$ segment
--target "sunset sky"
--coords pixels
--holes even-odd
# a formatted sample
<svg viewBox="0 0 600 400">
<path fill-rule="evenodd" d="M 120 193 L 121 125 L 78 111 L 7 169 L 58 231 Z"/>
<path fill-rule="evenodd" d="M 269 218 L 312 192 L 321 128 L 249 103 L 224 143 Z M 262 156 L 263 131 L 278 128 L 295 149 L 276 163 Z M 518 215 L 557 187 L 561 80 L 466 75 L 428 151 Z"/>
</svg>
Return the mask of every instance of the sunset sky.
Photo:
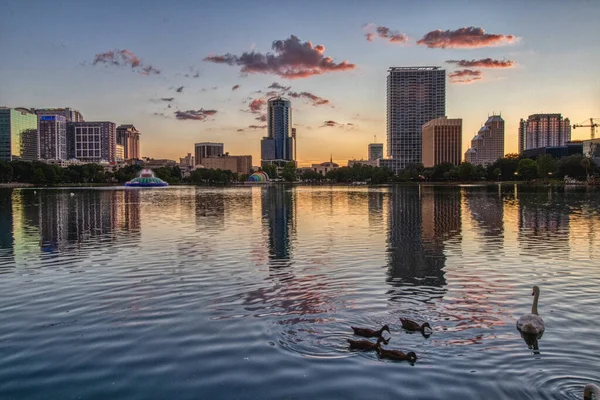
<svg viewBox="0 0 600 400">
<path fill-rule="evenodd" d="M 348 159 L 367 157 L 367 146 L 377 134 L 377 142 L 386 142 L 386 77 L 388 66 L 443 66 L 449 75 L 463 70 L 447 82 L 446 108 L 448 117 L 463 119 L 463 153 L 469 146 L 470 140 L 490 113 L 501 112 L 506 122 L 506 152 L 516 152 L 518 120 L 534 113 L 561 113 L 575 124 L 591 117 L 600 117 L 600 1 L 589 0 L 489 1 L 308 1 L 296 2 L 273 1 L 39 1 L 5 0 L 0 15 L 0 107 L 71 107 L 81 111 L 86 120 L 110 120 L 118 124 L 133 123 L 141 132 L 142 156 L 177 159 L 192 151 L 194 142 L 212 141 L 225 142 L 225 150 L 233 154 L 252 154 L 254 166 L 260 161 L 260 138 L 266 135 L 263 101 L 275 90 L 292 100 L 300 167 L 332 158 L 344 165 Z M 589 129 L 574 129 L 573 139 L 589 138 Z"/>
</svg>

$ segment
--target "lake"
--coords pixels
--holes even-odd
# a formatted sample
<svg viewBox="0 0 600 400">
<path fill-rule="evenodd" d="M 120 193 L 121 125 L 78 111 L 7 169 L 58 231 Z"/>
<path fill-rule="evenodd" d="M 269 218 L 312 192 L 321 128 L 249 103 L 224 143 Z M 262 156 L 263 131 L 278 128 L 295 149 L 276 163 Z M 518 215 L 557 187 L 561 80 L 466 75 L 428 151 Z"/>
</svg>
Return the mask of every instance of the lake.
<svg viewBox="0 0 600 400">
<path fill-rule="evenodd" d="M 600 190 L 517 186 L 397 186 L 377 188 L 274 186 L 224 188 L 173 187 L 157 189 L 0 189 L 0 399 L 582 399 L 583 384 L 600 381 L 600 265 L 598 247 L 600 236 Z M 349 352 L 346 339 L 356 338 L 349 326 L 377 328 L 388 323 L 392 338 L 386 348 L 417 352 L 416 363 L 383 360 L 374 352 Z M 515 327 L 517 318 L 531 311 L 533 285 L 540 286 L 539 310 L 547 329 L 537 344 L 528 346 Z M 399 317 L 431 322 L 434 332 L 430 337 L 402 331 Z"/>
</svg>

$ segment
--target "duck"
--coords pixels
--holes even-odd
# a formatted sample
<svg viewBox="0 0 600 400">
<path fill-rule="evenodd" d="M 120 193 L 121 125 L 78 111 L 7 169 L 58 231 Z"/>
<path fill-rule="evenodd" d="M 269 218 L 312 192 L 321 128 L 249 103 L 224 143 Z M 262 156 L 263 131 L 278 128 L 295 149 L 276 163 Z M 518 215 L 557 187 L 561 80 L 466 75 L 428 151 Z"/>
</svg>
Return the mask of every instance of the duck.
<svg viewBox="0 0 600 400">
<path fill-rule="evenodd" d="M 528 334 L 538 335 L 544 332 L 545 328 L 544 322 L 542 318 L 538 315 L 538 311 L 537 309 L 540 290 L 538 286 L 533 286 L 532 296 L 534 297 L 531 313 L 530 314 L 526 314 L 520 317 L 517 322 L 517 329 L 521 332 Z"/>
<path fill-rule="evenodd" d="M 388 344 L 390 339 L 386 340 L 380 336 L 375 344 L 371 341 L 363 340 L 355 340 L 347 339 L 350 349 L 362 350 L 369 351 L 376 350 L 377 346 L 381 343 Z"/>
<path fill-rule="evenodd" d="M 583 396 L 584 400 L 592 400 L 593 398 L 598 399 L 600 399 L 600 387 L 594 384 L 587 384 L 584 389 L 584 394 Z"/>
<path fill-rule="evenodd" d="M 390 333 L 388 325 L 384 325 L 381 329 L 377 330 L 366 328 L 351 327 L 356 335 L 362 336 L 365 337 L 381 337 L 383 331 L 388 331 L 386 332 Z"/>
<path fill-rule="evenodd" d="M 423 333 L 424 335 L 428 335 L 432 333 L 434 331 L 433 330 L 428 322 L 424 322 L 421 326 L 417 322 L 404 318 L 399 318 L 402 323 L 402 327 L 408 331 L 419 331 Z"/>
<path fill-rule="evenodd" d="M 417 355 L 413 352 L 404 353 L 404 352 L 396 350 L 392 350 L 382 349 L 379 342 L 376 347 L 377 352 L 380 357 L 392 360 L 401 361 L 406 361 L 415 362 L 417 359 Z"/>
</svg>

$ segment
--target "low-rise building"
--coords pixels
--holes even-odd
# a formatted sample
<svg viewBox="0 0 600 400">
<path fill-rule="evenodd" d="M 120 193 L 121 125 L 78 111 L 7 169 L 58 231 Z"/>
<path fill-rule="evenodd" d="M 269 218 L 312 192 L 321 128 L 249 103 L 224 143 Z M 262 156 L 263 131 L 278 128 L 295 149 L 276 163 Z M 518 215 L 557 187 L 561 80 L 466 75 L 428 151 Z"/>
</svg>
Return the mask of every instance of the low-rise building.
<svg viewBox="0 0 600 400">
<path fill-rule="evenodd" d="M 313 171 L 325 176 L 329 171 L 334 170 L 339 168 L 338 164 L 333 162 L 331 158 L 330 161 L 321 163 L 319 164 L 312 164 L 311 168 L 312 168 Z"/>
<path fill-rule="evenodd" d="M 180 163 L 179 163 L 181 168 L 190 168 L 195 166 L 195 157 L 190 153 L 188 153 L 185 157 L 181 158 L 180 159 Z"/>
<path fill-rule="evenodd" d="M 252 165 L 252 156 L 249 155 L 233 156 L 226 153 L 224 155 L 205 157 L 201 159 L 199 164 L 208 169 L 215 169 L 228 170 L 233 173 L 249 175 L 251 173 Z"/>
<path fill-rule="evenodd" d="M 353 167 L 353 166 L 358 164 L 371 166 L 376 167 L 378 166 L 378 159 L 370 160 L 365 160 L 361 159 L 359 160 L 348 160 L 347 166 L 349 167 Z"/>
</svg>

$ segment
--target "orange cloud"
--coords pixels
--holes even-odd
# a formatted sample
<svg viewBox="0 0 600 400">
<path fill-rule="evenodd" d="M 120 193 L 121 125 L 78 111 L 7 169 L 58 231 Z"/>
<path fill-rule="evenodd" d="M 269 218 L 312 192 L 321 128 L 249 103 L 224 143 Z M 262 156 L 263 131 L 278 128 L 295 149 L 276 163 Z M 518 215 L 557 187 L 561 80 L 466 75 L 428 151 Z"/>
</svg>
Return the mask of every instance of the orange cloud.
<svg viewBox="0 0 600 400">
<path fill-rule="evenodd" d="M 421 39 L 417 41 L 417 44 L 426 46 L 429 48 L 477 48 L 501 45 L 514 42 L 515 36 L 511 35 L 495 34 L 486 34 L 483 28 L 470 26 L 461 28 L 454 30 L 445 30 L 447 31 L 438 30 L 432 31 L 428 33 Z"/>
<path fill-rule="evenodd" d="M 302 43 L 298 37 L 292 35 L 287 39 L 274 41 L 271 46 L 274 53 L 244 52 L 240 56 L 229 54 L 205 57 L 203 61 L 241 66 L 241 74 L 255 73 L 272 74 L 289 79 L 304 78 L 331 72 L 351 70 L 356 68 L 355 64 L 344 61 L 337 63 L 330 57 L 323 55 L 325 48 L 322 44 L 314 46 L 310 41 Z"/>
</svg>

